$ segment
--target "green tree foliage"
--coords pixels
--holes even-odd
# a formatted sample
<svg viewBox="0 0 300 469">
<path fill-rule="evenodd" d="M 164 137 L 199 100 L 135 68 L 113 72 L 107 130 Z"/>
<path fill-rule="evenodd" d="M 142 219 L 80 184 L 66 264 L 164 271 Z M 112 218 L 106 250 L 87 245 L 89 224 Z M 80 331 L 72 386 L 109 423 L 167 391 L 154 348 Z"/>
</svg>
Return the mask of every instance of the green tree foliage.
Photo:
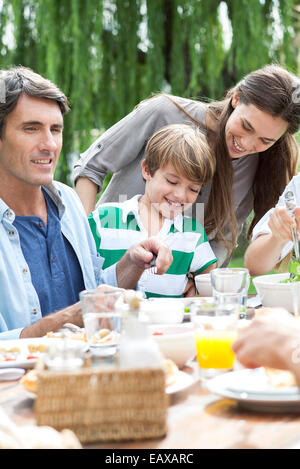
<svg viewBox="0 0 300 469">
<path fill-rule="evenodd" d="M 56 177 L 70 184 L 69 174 L 73 162 L 100 133 L 128 113 L 138 102 L 154 93 L 165 91 L 178 95 L 197 98 L 220 99 L 225 91 L 250 71 L 273 61 L 278 62 L 297 73 L 299 68 L 299 0 L 62 0 L 1 0 L 0 5 L 0 68 L 21 64 L 32 68 L 55 82 L 69 97 L 72 111 L 65 119 L 64 146 Z"/>
</svg>

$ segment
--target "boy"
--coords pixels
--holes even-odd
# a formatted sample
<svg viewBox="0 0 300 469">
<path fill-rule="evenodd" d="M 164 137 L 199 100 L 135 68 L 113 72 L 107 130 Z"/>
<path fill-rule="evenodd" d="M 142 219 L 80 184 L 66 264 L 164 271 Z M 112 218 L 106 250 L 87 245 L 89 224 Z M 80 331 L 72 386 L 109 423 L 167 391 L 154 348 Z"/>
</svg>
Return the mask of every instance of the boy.
<svg viewBox="0 0 300 469">
<path fill-rule="evenodd" d="M 137 285 L 137 289 L 143 291 L 146 297 L 182 297 L 187 286 L 188 276 L 208 272 L 213 268 L 217 260 L 207 240 L 204 228 L 197 220 L 183 215 L 184 210 L 188 209 L 195 202 L 203 184 L 212 179 L 215 169 L 215 158 L 210 149 L 205 137 L 198 128 L 185 125 L 170 125 L 159 130 L 150 139 L 146 147 L 146 158 L 142 163 L 142 175 L 145 182 L 145 195 L 138 195 L 122 203 L 113 203 L 101 205 L 89 216 L 89 221 L 98 251 L 104 259 L 103 269 L 107 268 L 118 260 L 134 244 L 151 236 L 158 236 L 172 251 L 173 261 L 167 272 L 162 276 L 152 275 L 145 271 Z"/>
</svg>

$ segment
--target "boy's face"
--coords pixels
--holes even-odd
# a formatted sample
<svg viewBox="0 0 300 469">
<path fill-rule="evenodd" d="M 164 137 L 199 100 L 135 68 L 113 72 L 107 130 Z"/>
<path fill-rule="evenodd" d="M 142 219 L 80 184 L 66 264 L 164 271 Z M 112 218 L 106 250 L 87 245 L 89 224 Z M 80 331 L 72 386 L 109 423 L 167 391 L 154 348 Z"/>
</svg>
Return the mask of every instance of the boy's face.
<svg viewBox="0 0 300 469">
<path fill-rule="evenodd" d="M 144 160 L 142 163 L 142 173 L 143 177 L 146 181 L 145 198 L 150 207 L 160 213 L 164 218 L 173 218 L 187 209 L 195 202 L 201 189 L 201 185 L 191 181 L 181 174 L 177 173 L 174 168 L 170 163 L 156 171 L 152 177 L 150 174 L 148 168 Z"/>
</svg>

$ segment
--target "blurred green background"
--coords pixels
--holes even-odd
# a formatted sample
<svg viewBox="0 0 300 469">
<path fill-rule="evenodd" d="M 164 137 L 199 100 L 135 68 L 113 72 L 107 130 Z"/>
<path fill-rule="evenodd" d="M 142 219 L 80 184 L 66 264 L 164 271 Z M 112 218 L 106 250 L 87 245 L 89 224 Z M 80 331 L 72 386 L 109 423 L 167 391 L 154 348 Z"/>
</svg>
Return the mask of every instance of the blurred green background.
<svg viewBox="0 0 300 469">
<path fill-rule="evenodd" d="M 300 68 L 300 0 L 52 0 L 0 0 L 0 66 L 4 68 L 19 64 L 30 67 L 55 82 L 69 97 L 72 111 L 65 118 L 64 141 L 63 149 L 56 173 L 56 179 L 72 185 L 71 173 L 74 163 L 82 152 L 105 130 L 131 111 L 139 101 L 159 92 L 166 92 L 176 95 L 205 100 L 221 99 L 225 90 L 236 84 L 244 75 L 268 63 L 277 62 L 299 76 Z M 244 231 L 231 265 L 243 265 L 243 254 L 247 244 Z"/>
</svg>

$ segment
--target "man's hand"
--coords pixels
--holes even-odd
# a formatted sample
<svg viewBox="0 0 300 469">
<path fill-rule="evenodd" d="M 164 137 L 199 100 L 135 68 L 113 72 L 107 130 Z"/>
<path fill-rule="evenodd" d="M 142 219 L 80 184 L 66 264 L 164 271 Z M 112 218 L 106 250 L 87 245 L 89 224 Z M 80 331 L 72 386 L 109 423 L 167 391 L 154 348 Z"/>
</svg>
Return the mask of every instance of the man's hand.
<svg viewBox="0 0 300 469">
<path fill-rule="evenodd" d="M 71 323 L 83 328 L 83 322 L 82 315 L 81 306 L 79 302 L 76 303 L 57 312 L 48 315 L 44 317 L 35 323 L 25 328 L 21 331 L 20 338 L 42 337 L 49 332 L 54 331 L 58 331 L 63 325 L 67 323 Z"/>
</svg>

